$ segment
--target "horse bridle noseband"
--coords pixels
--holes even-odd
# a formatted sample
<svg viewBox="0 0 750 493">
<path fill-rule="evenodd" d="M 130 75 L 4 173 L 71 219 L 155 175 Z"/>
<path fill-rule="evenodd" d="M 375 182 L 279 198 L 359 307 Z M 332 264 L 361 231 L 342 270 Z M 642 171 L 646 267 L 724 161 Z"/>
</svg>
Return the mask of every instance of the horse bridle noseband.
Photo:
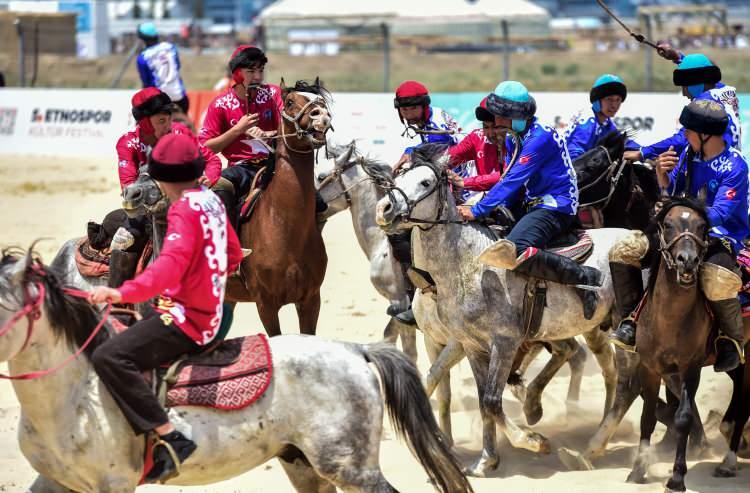
<svg viewBox="0 0 750 493">
<path fill-rule="evenodd" d="M 351 196 L 349 192 L 360 184 L 369 179 L 369 177 L 360 180 L 348 187 L 344 183 L 342 178 L 344 173 L 353 167 L 361 164 L 364 158 L 360 156 L 357 160 L 351 160 L 341 166 L 336 166 L 333 171 L 320 182 L 318 189 L 319 191 L 334 181 L 338 183 L 343 190 L 331 199 L 331 203 L 343 195 L 348 206 L 351 207 L 352 203 Z"/>
<path fill-rule="evenodd" d="M 597 205 L 604 202 L 602 209 L 607 206 L 616 189 L 620 179 L 622 176 L 626 162 L 625 159 L 613 160 L 607 148 L 601 145 L 596 147 L 601 149 L 606 155 L 609 164 L 595 180 L 579 189 L 579 194 L 597 184 L 603 179 L 607 178 L 610 182 L 610 186 L 609 193 L 604 197 L 588 203 L 583 204 L 579 204 L 579 207 L 585 207 Z"/>
<path fill-rule="evenodd" d="M 682 238 L 686 238 L 692 241 L 697 245 L 699 253 L 698 258 L 699 258 L 697 267 L 698 269 L 703 262 L 703 258 L 708 245 L 706 240 L 691 232 L 686 230 L 683 231 L 667 242 L 664 237 L 664 232 L 663 225 L 659 223 L 658 228 L 659 249 L 665 262 L 670 270 L 676 270 L 676 262 L 671 252 L 671 248 Z"/>
<path fill-rule="evenodd" d="M 308 108 L 315 104 L 322 104 L 328 110 L 327 104 L 322 96 L 315 94 L 315 98 L 308 98 L 308 102 L 298 111 L 296 115 L 292 116 L 286 113 L 286 108 L 282 109 L 281 115 L 284 120 L 293 124 L 295 128 L 295 134 L 286 134 L 284 125 L 282 125 L 281 137 L 286 147 L 294 152 L 304 154 L 313 153 L 315 149 L 314 147 L 308 150 L 302 150 L 296 149 L 288 144 L 287 137 L 293 135 L 299 139 L 307 137 L 313 146 L 317 145 L 320 146 L 326 144 L 325 140 L 321 142 L 314 138 L 311 134 L 320 130 L 315 130 L 313 126 L 315 122 L 311 121 L 310 126 L 313 130 L 309 128 L 303 129 L 299 123 L 301 119 L 305 115 Z M 329 117 L 329 121 L 325 124 L 325 129 L 320 131 L 325 135 L 332 127 Z"/>
</svg>

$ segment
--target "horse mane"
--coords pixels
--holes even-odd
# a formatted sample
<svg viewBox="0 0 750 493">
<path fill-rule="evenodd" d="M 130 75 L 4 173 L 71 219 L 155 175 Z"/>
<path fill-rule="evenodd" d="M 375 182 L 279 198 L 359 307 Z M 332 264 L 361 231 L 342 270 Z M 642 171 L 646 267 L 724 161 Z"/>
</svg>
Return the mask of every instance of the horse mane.
<svg viewBox="0 0 750 493">
<path fill-rule="evenodd" d="M 447 162 L 445 158 L 445 153 L 449 146 L 444 143 L 427 143 L 416 146 L 414 149 L 411 156 L 412 166 L 421 166 L 425 165 L 430 167 L 439 174 L 441 172 L 445 169 Z"/>
<path fill-rule="evenodd" d="M 21 283 L 24 286 L 30 283 L 43 285 L 45 290 L 44 307 L 52 329 L 56 337 L 62 337 L 71 350 L 81 346 L 88 338 L 93 330 L 100 321 L 100 315 L 86 299 L 72 296 L 64 292 L 63 275 L 56 268 L 44 266 L 39 255 L 33 252 L 33 246 L 27 253 L 18 248 L 7 248 L 2 250 L 2 256 L 0 260 L 0 273 L 19 261 L 24 262 L 31 260 L 25 270 Z M 0 297 L 5 298 L 10 296 L 23 305 L 15 293 L 17 287 L 8 282 L 3 273 L 0 277 L 4 282 L 0 282 Z M 109 338 L 108 326 L 104 326 L 84 352 L 89 358 L 94 349 Z"/>
<path fill-rule="evenodd" d="M 283 89 L 283 94 L 285 97 L 288 93 L 295 92 L 307 92 L 321 96 L 328 105 L 332 101 L 332 97 L 329 91 L 324 86 L 323 82 L 317 78 L 312 83 L 304 80 L 298 80 L 293 87 L 287 87 Z"/>
<path fill-rule="evenodd" d="M 652 246 L 658 233 L 658 226 L 663 223 L 666 216 L 673 207 L 682 206 L 690 209 L 698 213 L 705 223 L 709 223 L 705 205 L 700 201 L 691 197 L 673 197 L 664 201 L 661 209 L 652 219 L 646 231 L 647 236 Z M 651 259 L 647 289 L 649 293 L 652 293 L 656 280 L 658 269 L 661 262 L 661 256 L 658 252 L 654 252 Z"/>
<path fill-rule="evenodd" d="M 392 169 L 390 165 L 384 161 L 376 158 L 370 154 L 363 154 L 355 146 L 352 153 L 352 157 L 361 157 L 362 159 L 360 165 L 368 171 L 368 174 L 376 174 L 379 176 L 392 176 Z M 346 145 L 334 145 L 328 149 L 335 158 L 340 157 L 352 144 Z"/>
</svg>

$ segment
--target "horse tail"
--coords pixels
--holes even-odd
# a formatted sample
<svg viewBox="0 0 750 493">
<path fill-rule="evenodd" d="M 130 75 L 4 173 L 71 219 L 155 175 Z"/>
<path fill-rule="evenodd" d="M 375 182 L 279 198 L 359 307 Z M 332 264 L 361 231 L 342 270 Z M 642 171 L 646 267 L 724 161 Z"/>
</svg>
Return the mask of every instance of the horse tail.
<svg viewBox="0 0 750 493">
<path fill-rule="evenodd" d="M 462 471 L 458 461 L 451 451 L 446 439 L 437 424 L 420 379 L 417 369 L 407 356 L 392 345 L 378 343 L 363 347 L 366 359 L 375 365 L 379 372 L 384 390 L 385 403 L 392 423 L 397 433 L 405 440 L 424 468 L 435 486 L 442 493 L 471 493 L 473 489 Z"/>
</svg>

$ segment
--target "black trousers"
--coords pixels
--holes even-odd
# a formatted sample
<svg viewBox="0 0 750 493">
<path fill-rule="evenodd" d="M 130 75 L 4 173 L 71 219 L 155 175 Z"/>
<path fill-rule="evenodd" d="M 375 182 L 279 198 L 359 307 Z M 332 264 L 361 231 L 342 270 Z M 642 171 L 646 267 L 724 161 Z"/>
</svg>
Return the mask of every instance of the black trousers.
<svg viewBox="0 0 750 493">
<path fill-rule="evenodd" d="M 184 354 L 199 352 L 202 348 L 172 323 L 165 324 L 160 315 L 154 311 L 152 315 L 136 323 L 123 332 L 111 338 L 96 348 L 92 355 L 91 360 L 97 374 L 117 403 L 136 435 L 143 434 L 167 422 L 168 417 L 151 388 L 144 379 L 141 372 L 153 369 L 171 361 Z"/>
<path fill-rule="evenodd" d="M 537 208 L 530 211 L 523 216 L 516 224 L 506 238 L 516 246 L 516 255 L 521 255 L 528 247 L 535 247 L 543 250 L 551 240 L 561 233 L 570 229 L 575 220 L 575 216 L 565 214 L 552 210 Z"/>
<path fill-rule="evenodd" d="M 230 181 L 234 186 L 235 196 L 238 201 L 249 193 L 254 179 L 260 169 L 261 165 L 251 164 L 237 164 L 222 170 L 221 175 L 222 177 Z"/>
</svg>

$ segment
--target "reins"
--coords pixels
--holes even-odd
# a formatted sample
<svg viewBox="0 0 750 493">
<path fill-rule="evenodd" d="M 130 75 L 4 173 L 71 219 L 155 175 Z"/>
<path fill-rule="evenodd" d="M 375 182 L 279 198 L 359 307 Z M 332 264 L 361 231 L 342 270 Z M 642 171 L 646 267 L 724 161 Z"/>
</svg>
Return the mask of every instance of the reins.
<svg viewBox="0 0 750 493">
<path fill-rule="evenodd" d="M 24 344 L 18 352 L 8 359 L 10 360 L 26 348 L 31 338 L 35 322 L 41 317 L 42 307 L 46 293 L 46 288 L 42 282 L 34 283 L 37 293 L 35 299 L 29 288 L 30 283 L 24 283 L 24 306 L 13 314 L 0 328 L 0 338 L 12 329 L 18 321 L 25 317 L 27 318 L 27 330 Z M 55 373 L 77 358 L 91 343 L 95 337 L 105 325 L 112 308 L 112 304 L 108 302 L 99 322 L 83 344 L 72 354 L 63 361 L 52 368 L 14 375 L 0 374 L 0 379 L 13 380 L 32 380 Z M 63 292 L 70 296 L 86 299 L 90 296 L 88 292 L 72 288 L 62 288 Z M 31 267 L 38 275 L 45 276 L 46 272 L 39 264 L 34 263 Z"/>
<path fill-rule="evenodd" d="M 597 184 L 605 178 L 611 178 L 609 190 L 608 194 L 604 197 L 588 203 L 579 204 L 579 207 L 587 207 L 604 203 L 603 208 L 607 206 L 612 197 L 623 174 L 626 162 L 624 159 L 613 161 L 607 148 L 601 145 L 597 147 L 605 152 L 609 164 L 605 170 L 592 182 L 584 186 L 579 189 L 579 194 L 592 187 Z"/>
</svg>

